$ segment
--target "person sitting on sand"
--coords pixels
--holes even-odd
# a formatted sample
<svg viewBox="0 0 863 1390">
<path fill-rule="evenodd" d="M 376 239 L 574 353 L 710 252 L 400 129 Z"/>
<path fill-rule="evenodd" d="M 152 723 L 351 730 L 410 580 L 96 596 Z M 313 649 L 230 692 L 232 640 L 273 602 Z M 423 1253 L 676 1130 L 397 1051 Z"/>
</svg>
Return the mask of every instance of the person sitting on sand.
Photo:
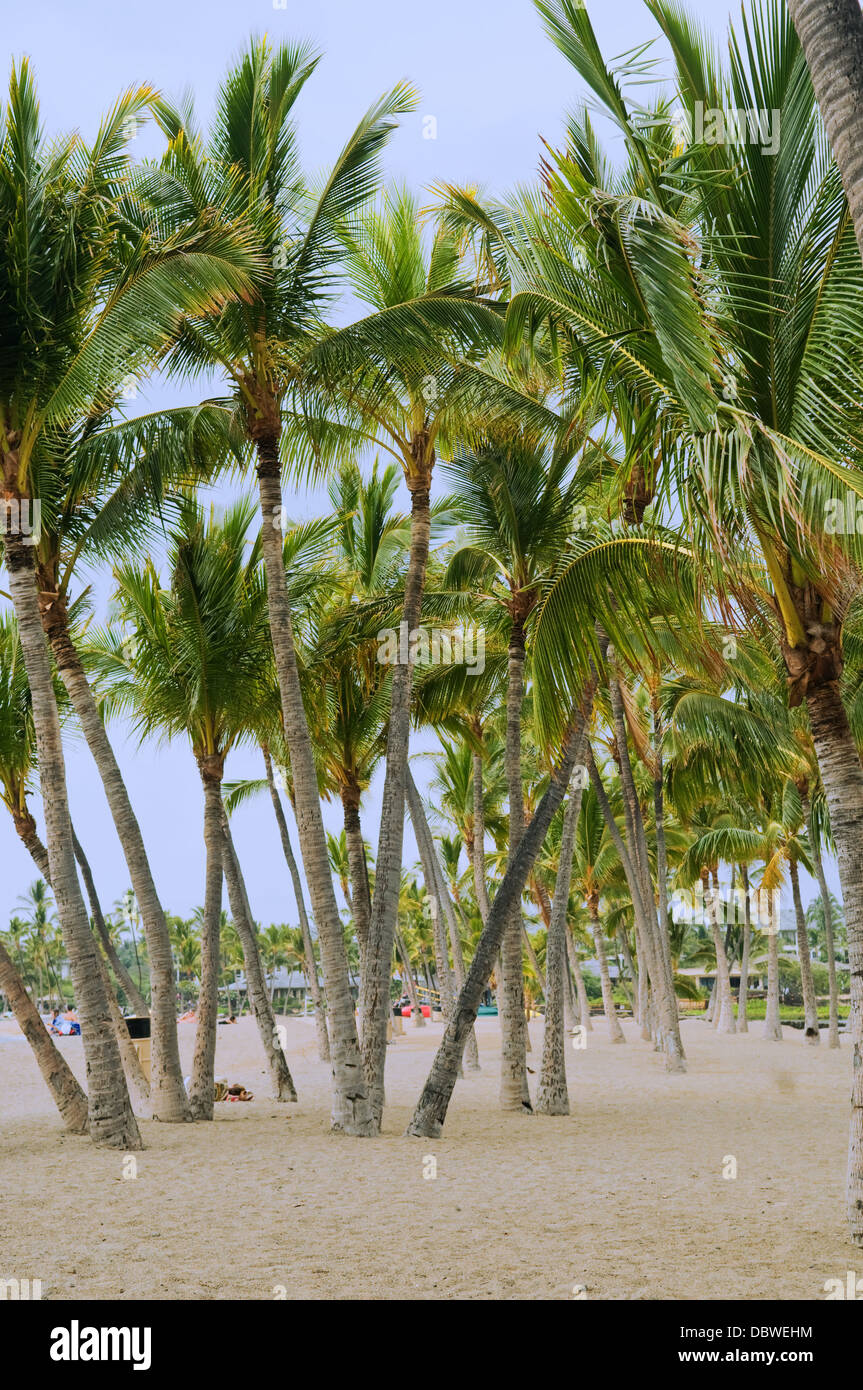
<svg viewBox="0 0 863 1390">
<path fill-rule="evenodd" d="M 59 1020 L 60 1022 L 60 1014 L 58 1009 L 54 1009 L 52 1015 L 49 1026 L 49 1031 L 55 1035 L 60 1035 Z"/>
<path fill-rule="evenodd" d="M 195 1009 L 189 1009 L 178 1017 L 178 1022 L 189 1021 L 193 1021 L 196 1016 Z"/>
</svg>

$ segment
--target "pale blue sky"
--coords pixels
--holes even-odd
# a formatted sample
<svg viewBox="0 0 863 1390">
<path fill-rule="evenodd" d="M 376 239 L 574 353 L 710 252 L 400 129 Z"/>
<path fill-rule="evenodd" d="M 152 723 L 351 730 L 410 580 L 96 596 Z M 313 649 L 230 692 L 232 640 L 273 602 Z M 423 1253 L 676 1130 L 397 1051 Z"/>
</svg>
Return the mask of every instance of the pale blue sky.
<svg viewBox="0 0 863 1390">
<path fill-rule="evenodd" d="M 76 126 L 91 137 L 100 117 L 127 86 L 146 81 L 174 96 L 191 87 L 201 121 L 208 119 L 216 86 L 230 58 L 252 33 L 312 40 L 325 56 L 299 103 L 300 136 L 306 166 L 314 171 L 332 160 L 362 111 L 384 90 L 406 77 L 421 90 L 418 113 L 407 117 L 385 156 L 387 173 L 420 191 L 436 181 L 477 182 L 497 192 L 534 177 L 542 138 L 556 142 L 564 112 L 584 95 L 579 79 L 546 38 L 530 0 L 448 0 L 407 4 L 402 0 L 317 0 L 316 6 L 275 8 L 271 0 L 148 0 L 147 5 L 104 0 L 45 0 L 36 7 L 6 7 L 3 29 L 4 60 L 27 53 L 34 63 L 46 131 L 51 134 Z M 186 915 L 201 901 L 203 885 L 202 798 L 193 758 L 184 744 L 138 749 L 116 724 L 110 730 L 142 828 L 165 909 Z M 128 876 L 95 770 L 83 740 L 69 733 L 67 767 L 73 817 L 92 862 L 103 905 L 110 906 L 128 885 Z M 233 823 L 256 917 L 264 921 L 297 921 L 269 802 L 263 800 L 238 812 Z M 655 26 L 641 0 L 608 0 L 588 5 L 605 54 L 612 57 L 656 35 Z M 0 922 L 5 922 L 35 871 L 6 817 L 0 820 Z M 698 0 L 697 13 L 721 33 L 733 8 L 722 0 Z M 372 788 L 363 813 L 366 837 L 375 842 L 380 802 L 380 782 Z M 240 751 L 229 759 L 226 776 L 261 775 L 255 755 Z M 159 151 L 156 131 L 144 129 L 132 149 L 146 156 Z M 287 496 L 288 512 L 299 516 L 315 510 L 314 498 Z M 340 807 L 324 808 L 328 829 L 340 829 Z M 436 117 L 436 139 L 423 139 L 424 117 Z M 178 395 L 169 389 L 150 398 L 167 404 Z M 408 838 L 406 857 L 415 857 L 412 839 Z"/>
</svg>

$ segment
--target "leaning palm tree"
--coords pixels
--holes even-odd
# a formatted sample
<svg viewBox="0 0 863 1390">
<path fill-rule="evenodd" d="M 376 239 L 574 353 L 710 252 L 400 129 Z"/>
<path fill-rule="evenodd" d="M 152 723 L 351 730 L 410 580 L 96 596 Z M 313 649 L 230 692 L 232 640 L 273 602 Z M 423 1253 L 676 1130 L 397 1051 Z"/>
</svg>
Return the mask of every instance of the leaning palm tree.
<svg viewBox="0 0 863 1390">
<path fill-rule="evenodd" d="M 219 939 L 223 872 L 227 871 L 235 926 L 243 943 L 250 996 L 278 1099 L 295 1100 L 295 1092 L 263 985 L 253 924 L 245 910 L 244 891 L 223 811 L 221 788 L 226 756 L 239 741 L 250 740 L 249 709 L 265 686 L 269 657 L 266 621 L 266 597 L 258 542 L 245 555 L 254 504 L 242 498 L 219 520 L 212 514 L 207 524 L 202 510 L 191 495 L 184 503 L 169 543 L 170 588 L 163 587 L 152 560 L 142 570 L 127 564 L 116 568 L 116 601 L 123 626 L 94 635 L 86 649 L 107 684 L 106 707 L 109 711 L 128 710 L 142 736 L 188 737 L 203 784 L 206 874 L 201 936 L 201 986 L 190 1098 L 195 1119 L 213 1118 L 213 1079 L 218 1005 Z"/>
</svg>

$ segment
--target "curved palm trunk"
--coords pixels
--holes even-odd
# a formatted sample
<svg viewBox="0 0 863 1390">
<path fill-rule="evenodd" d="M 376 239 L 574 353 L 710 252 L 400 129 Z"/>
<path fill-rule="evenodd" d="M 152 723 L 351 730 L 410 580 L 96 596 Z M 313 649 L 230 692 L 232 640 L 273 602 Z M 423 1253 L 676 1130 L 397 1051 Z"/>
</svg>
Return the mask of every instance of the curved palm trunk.
<svg viewBox="0 0 863 1390">
<path fill-rule="evenodd" d="M 155 886 L 142 835 L 122 775 L 79 656 L 69 633 L 65 600 L 56 593 L 45 592 L 40 602 L 42 622 L 59 671 L 100 776 L 140 912 L 147 944 L 151 984 L 152 1047 L 151 1078 L 151 1101 L 154 1117 L 163 1122 L 181 1122 L 190 1119 L 188 1101 L 183 1083 L 178 1043 L 173 955 L 166 920 Z M 42 588 L 49 587 L 49 576 L 43 576 Z"/>
<path fill-rule="evenodd" d="M 814 868 L 823 907 L 828 965 L 829 989 L 829 1012 L 828 1045 L 830 1049 L 836 1049 L 840 1047 L 838 1001 L 838 994 L 833 917 L 829 891 L 825 875 L 818 834 L 813 819 L 812 807 L 810 803 L 808 819 L 809 825 L 809 836 Z"/>
<path fill-rule="evenodd" d="M 268 993 L 258 942 L 241 868 L 231 834 L 228 819 L 222 806 L 221 819 L 224 876 L 227 884 L 231 915 L 242 947 L 247 994 L 258 1028 L 276 1100 L 280 1102 L 296 1102 L 297 1096 L 290 1070 L 278 1033 L 275 1016 Z"/>
<path fill-rule="evenodd" d="M 465 981 L 465 971 L 461 940 L 455 913 L 422 801 L 409 767 L 406 773 L 406 792 L 409 811 L 422 862 L 424 876 L 431 875 L 434 885 L 433 890 L 446 917 L 450 946 L 452 954 L 455 991 L 450 990 L 449 1008 L 444 1010 L 444 1017 L 449 1017 L 456 992 L 460 993 Z M 476 1071 L 480 1069 L 475 1031 L 472 1027 L 469 1034 L 465 1050 L 464 1060 L 469 1070 Z"/>
<path fill-rule="evenodd" d="M 206 851 L 205 897 L 201 934 L 201 976 L 190 1094 L 192 1114 L 195 1120 L 212 1120 L 214 1107 L 214 1078 L 218 1009 L 218 982 L 220 970 L 220 928 L 223 868 L 222 804 L 220 787 L 222 774 L 221 758 L 214 755 L 200 758 L 199 762 L 204 792 L 204 840 Z"/>
<path fill-rule="evenodd" d="M 801 970 L 801 982 L 804 1004 L 804 1039 L 810 1044 L 817 1044 L 821 1041 L 807 930 L 799 883 L 799 870 L 796 861 L 792 860 L 789 865 L 795 914 L 797 947 Z"/>
<path fill-rule="evenodd" d="M 11 958 L 0 941 L 0 989 L 4 993 L 20 1027 L 33 1052 L 41 1073 L 50 1090 L 64 1124 L 71 1133 L 86 1134 L 88 1127 L 88 1106 L 87 1097 L 52 1038 L 30 998 Z"/>
<path fill-rule="evenodd" d="M 303 940 L 307 971 L 314 1010 L 319 1059 L 327 1062 L 331 1061 L 324 995 L 318 978 L 316 956 L 299 873 L 292 847 L 286 819 L 273 774 L 272 762 L 268 748 L 262 745 L 267 781 L 285 858 L 292 883 Z"/>
<path fill-rule="evenodd" d="M 97 948 L 90 927 L 76 871 L 69 815 L 62 739 L 49 655 L 40 617 L 32 550 L 17 537 L 5 536 L 5 550 L 10 592 L 18 623 L 23 659 L 30 687 L 52 886 L 72 976 L 76 1004 L 79 1012 L 87 1072 L 90 1135 L 96 1144 L 132 1151 L 143 1147 L 137 1123 L 133 1114 L 102 977 L 98 967 Z"/>
<path fill-rule="evenodd" d="M 764 1034 L 766 1040 L 782 1042 L 783 1038 L 779 1007 L 779 974 L 778 931 L 773 916 L 773 894 L 768 892 L 768 921 L 767 925 L 768 947 L 768 978 Z"/>
<path fill-rule="evenodd" d="M 500 1107 L 505 1110 L 532 1110 L 527 1078 L 527 1028 L 523 987 L 522 914 L 520 899 L 515 906 L 500 947 L 502 975 Z M 525 636 L 522 622 L 514 617 L 510 633 L 506 701 L 506 730 L 505 761 L 509 808 L 508 863 L 513 862 L 524 828 L 523 785 L 521 759 L 521 723 L 524 689 Z"/>
<path fill-rule="evenodd" d="M 537 1114 L 570 1114 L 565 1061 L 565 983 L 567 971 L 566 948 L 566 918 L 570 893 L 575 837 L 581 803 L 581 788 L 570 791 L 563 819 L 559 859 L 550 923 L 547 930 L 545 999 L 546 1003 L 541 1072 L 536 1099 Z"/>
<path fill-rule="evenodd" d="M 749 965 L 751 942 L 751 913 L 750 886 L 746 865 L 740 865 L 744 897 L 744 925 L 741 961 L 741 973 L 738 991 L 738 1011 L 737 1026 L 738 1032 L 748 1032 L 748 1019 L 747 1014 L 748 996 Z"/>
<path fill-rule="evenodd" d="M 119 956 L 109 933 L 97 896 L 91 868 L 77 836 L 73 824 L 72 831 L 74 852 L 81 872 L 97 932 L 103 949 L 116 979 L 135 1015 L 139 1017 L 149 1017 L 149 1006 L 137 987 Z"/>
<path fill-rule="evenodd" d="M 281 520 L 282 498 L 280 481 L 278 410 L 263 413 L 253 432 L 258 454 L 257 469 L 262 517 L 262 549 L 267 577 L 269 620 L 293 782 L 295 811 L 303 864 L 320 941 L 330 1034 L 333 1087 L 332 1127 L 353 1136 L 370 1136 L 376 1131 L 363 1072 L 342 925 L 335 898 L 323 825 L 313 751 L 303 705 L 284 570 Z"/>
<path fill-rule="evenodd" d="M 859 249 L 863 256 L 863 21 L 858 0 L 788 0 L 788 9 L 798 34 L 812 79 L 815 94 L 848 200 Z"/>
<path fill-rule="evenodd" d="M 563 800 L 582 739 L 595 687 L 592 683 L 586 691 L 581 706 L 575 705 L 570 714 L 570 727 L 562 753 L 551 775 L 548 788 L 541 799 L 498 888 L 462 990 L 407 1130 L 408 1134 L 420 1137 L 435 1137 L 440 1134 L 457 1077 L 459 1063 L 469 1029 L 473 1024 L 504 933 L 521 901 L 529 873 L 540 851 L 553 816 Z"/>
<path fill-rule="evenodd" d="M 409 753 L 410 711 L 413 668 L 410 656 L 403 662 L 400 651 L 392 676 L 385 773 L 376 860 L 374 896 L 368 938 L 369 967 L 363 985 L 362 1006 L 363 1028 L 363 1064 L 376 1126 L 379 1126 L 384 1103 L 387 1020 L 390 1012 L 390 976 L 394 931 L 397 918 L 402 866 L 405 799 L 405 776 Z M 414 441 L 415 470 L 405 478 L 411 494 L 411 538 L 402 617 L 409 638 L 419 625 L 430 538 L 430 489 L 434 455 L 422 433 Z"/>
</svg>

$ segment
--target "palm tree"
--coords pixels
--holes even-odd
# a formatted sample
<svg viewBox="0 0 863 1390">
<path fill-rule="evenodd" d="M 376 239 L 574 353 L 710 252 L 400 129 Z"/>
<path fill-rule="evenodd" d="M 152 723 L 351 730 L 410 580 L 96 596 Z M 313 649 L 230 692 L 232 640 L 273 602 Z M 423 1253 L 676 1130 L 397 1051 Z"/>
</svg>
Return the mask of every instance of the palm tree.
<svg viewBox="0 0 863 1390">
<path fill-rule="evenodd" d="M 466 523 L 466 543 L 455 552 L 443 583 L 462 588 L 467 580 L 490 603 L 508 614 L 505 761 L 509 807 L 508 855 L 513 858 L 524 829 L 524 804 L 521 731 L 525 693 L 526 628 L 544 583 L 571 534 L 576 506 L 585 489 L 582 477 L 572 468 L 572 447 L 543 451 L 531 437 L 489 441 L 471 453 L 457 453 L 446 471 L 457 483 L 462 517 Z M 531 1109 L 525 1055 L 527 1029 L 522 986 L 522 918 L 517 912 L 502 946 L 502 1053 L 500 1103 L 503 1109 Z"/>
<path fill-rule="evenodd" d="M 116 406 L 123 380 L 148 370 L 177 316 L 248 289 L 249 256 L 240 238 L 220 227 L 212 216 L 165 243 L 133 193 L 124 144 L 154 95 L 150 88 L 131 89 L 118 101 L 88 148 L 75 136 L 46 147 L 42 142 L 37 99 L 26 61 L 12 71 L 8 120 L 3 145 L 3 241 L 20 249 L 3 263 L 4 361 L 0 450 L 8 494 L 17 513 L 32 495 L 41 501 L 40 536 L 6 532 L 6 562 L 34 701 L 47 816 L 52 825 L 47 847 L 54 860 L 52 878 L 65 934 L 75 939 L 69 951 L 85 1038 L 95 1025 L 94 1043 L 117 1078 L 117 1057 L 99 1040 L 109 1024 L 90 944 L 84 963 L 83 900 L 74 873 L 74 853 L 67 825 L 62 757 L 36 617 L 55 649 L 61 675 L 109 785 L 115 819 L 129 819 L 128 798 L 115 787 L 120 775 L 104 741 L 67 629 L 68 583 L 78 555 L 87 549 L 103 553 L 122 513 L 132 529 L 152 496 L 140 483 L 149 466 L 127 481 L 129 432 L 122 429 L 100 445 L 92 440 Z M 171 992 L 154 1010 L 155 1105 L 162 1119 L 184 1119 L 188 1112 L 181 1081 Z M 114 1096 L 103 1108 L 104 1119 L 93 1135 L 128 1124 L 124 1104 Z M 153 966 L 164 965 L 166 986 L 171 961 L 163 923 L 155 922 Z M 127 852 L 134 841 L 134 877 L 145 897 L 138 868 L 142 848 L 130 822 L 120 837 Z M 61 566 L 57 527 L 67 527 Z"/>
<path fill-rule="evenodd" d="M 317 195 L 312 193 L 298 166 L 293 105 L 319 59 L 306 45 L 271 47 L 262 40 L 252 42 L 220 87 L 212 136 L 206 145 L 190 114 L 161 100 L 155 104 L 156 118 L 170 143 L 163 162 L 177 189 L 173 205 L 159 210 L 180 225 L 214 207 L 251 225 L 268 269 L 258 277 L 255 302 L 245 309 L 230 305 L 219 313 L 188 318 L 183 324 L 171 358 L 178 370 L 219 370 L 228 378 L 243 431 L 255 452 L 262 521 L 261 545 L 268 581 L 268 610 L 287 742 L 292 768 L 301 852 L 322 950 L 336 1093 L 334 1126 L 357 1136 L 375 1132 L 363 1083 L 341 928 L 329 871 L 312 746 L 304 711 L 283 565 L 282 452 L 291 448 L 284 432 L 290 394 L 310 347 L 321 335 L 321 318 L 334 287 L 334 269 L 340 253 L 339 233 L 376 187 L 378 158 L 400 114 L 413 108 L 415 95 L 404 83 L 396 87 L 369 110 L 349 138 Z"/>
<path fill-rule="evenodd" d="M 500 330 L 498 313 L 477 300 L 462 262 L 459 239 L 440 225 L 427 247 L 416 201 L 406 190 L 393 189 L 358 224 L 343 231 L 347 273 L 356 295 L 374 311 L 365 320 L 329 337 L 310 356 L 309 371 L 325 390 L 342 394 L 331 413 L 337 423 L 353 428 L 399 460 L 411 498 L 410 543 L 399 629 L 409 640 L 394 644 L 382 811 L 378 839 L 374 898 L 369 926 L 370 967 L 363 980 L 363 1063 L 376 1124 L 382 1111 L 390 968 L 397 911 L 403 842 L 406 766 L 408 761 L 413 663 L 411 648 L 420 622 L 429 551 L 431 519 L 430 493 L 437 450 L 464 420 L 474 415 L 479 394 L 510 416 L 520 398 L 515 389 L 464 360 L 464 355 L 493 340 Z"/>
<path fill-rule="evenodd" d="M 234 920 L 247 956 L 246 973 L 251 1001 L 279 1100 L 296 1098 L 257 961 L 257 946 L 223 812 L 221 793 L 225 757 L 239 741 L 251 739 L 248 711 L 266 685 L 268 654 L 265 589 L 258 541 L 244 554 L 255 504 L 242 498 L 218 520 L 212 514 L 207 525 L 202 508 L 190 496 L 183 505 L 169 544 L 170 589 L 163 588 L 152 561 L 142 571 L 130 565 L 116 567 L 116 599 L 124 626 L 95 636 L 87 648 L 108 683 L 107 708 L 130 711 L 142 735 L 188 736 L 203 784 L 206 873 L 201 938 L 201 984 L 190 1100 L 195 1118 L 213 1118 L 213 1076 L 218 1006 L 219 930 L 225 852 L 234 889 Z"/>
</svg>

